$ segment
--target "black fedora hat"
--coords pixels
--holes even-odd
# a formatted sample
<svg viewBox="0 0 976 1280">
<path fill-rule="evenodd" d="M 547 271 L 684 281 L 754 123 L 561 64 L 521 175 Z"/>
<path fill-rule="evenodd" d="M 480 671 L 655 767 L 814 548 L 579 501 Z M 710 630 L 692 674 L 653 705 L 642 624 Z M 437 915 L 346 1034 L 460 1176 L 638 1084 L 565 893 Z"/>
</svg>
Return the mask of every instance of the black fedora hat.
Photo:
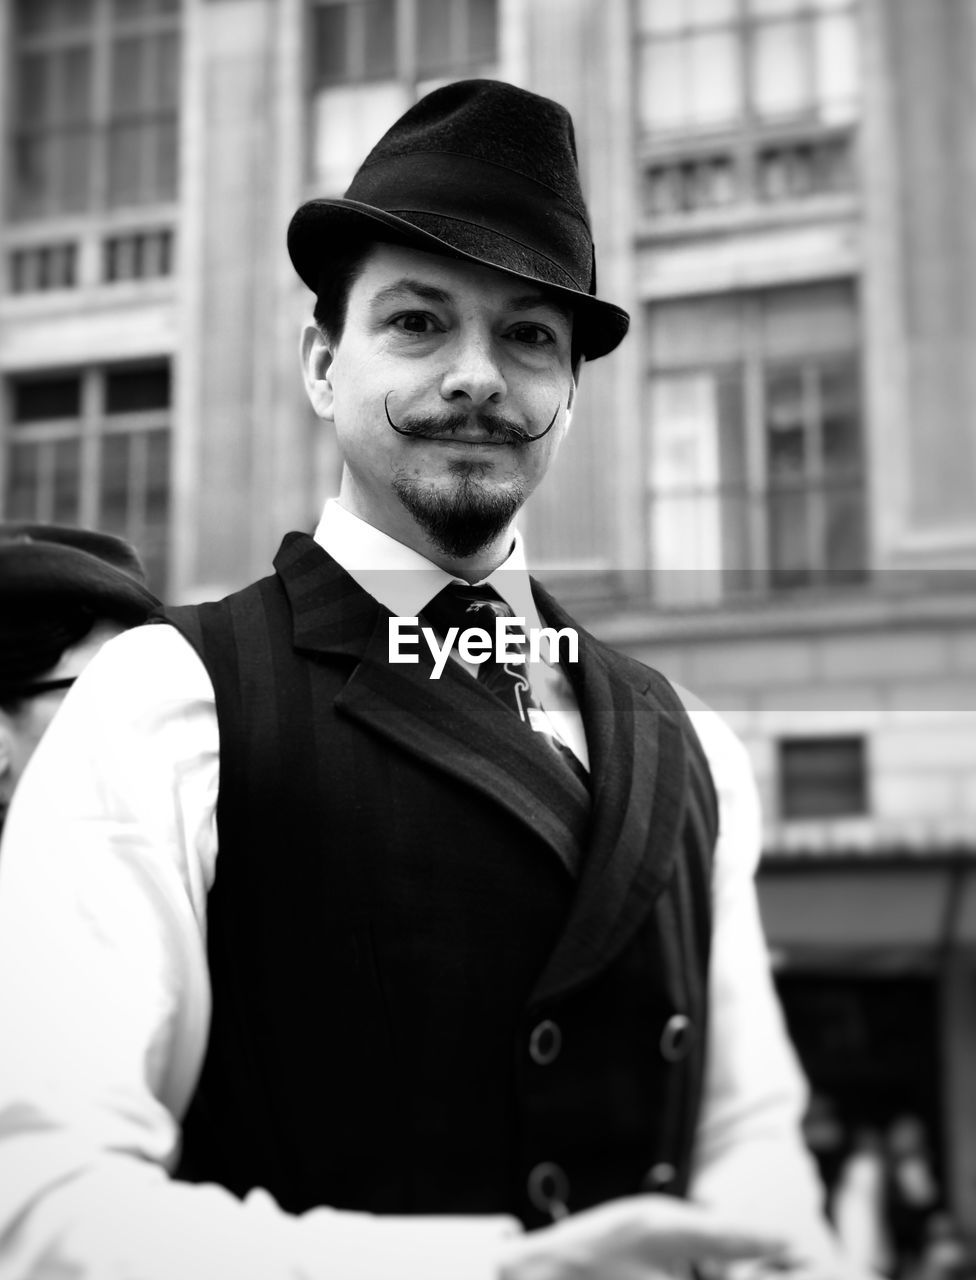
<svg viewBox="0 0 976 1280">
<path fill-rule="evenodd" d="M 574 345 L 590 361 L 613 350 L 626 334 L 630 317 L 621 308 L 597 298 L 594 245 L 579 179 L 572 119 L 562 105 L 500 81 L 465 80 L 436 89 L 412 106 L 386 133 L 367 156 L 343 198 L 312 199 L 297 209 L 288 231 L 288 249 L 299 276 L 314 293 L 320 293 L 334 257 L 352 245 L 370 240 L 396 243 L 484 265 L 539 284 L 559 296 L 574 312 Z"/>
<path fill-rule="evenodd" d="M 145 585 L 144 570 L 134 549 L 124 540 L 105 533 L 59 525 L 0 523 L 0 693 L 15 690 L 56 664 L 64 650 L 84 637 L 97 619 L 114 619 L 128 626 L 143 622 L 161 603 Z"/>
</svg>

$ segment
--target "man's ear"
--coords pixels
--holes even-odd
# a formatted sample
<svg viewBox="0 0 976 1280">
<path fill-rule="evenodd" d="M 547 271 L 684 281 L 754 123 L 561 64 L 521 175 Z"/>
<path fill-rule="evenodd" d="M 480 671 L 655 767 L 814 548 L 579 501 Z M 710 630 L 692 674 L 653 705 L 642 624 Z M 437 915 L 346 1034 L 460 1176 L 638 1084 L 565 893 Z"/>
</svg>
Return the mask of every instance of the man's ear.
<svg viewBox="0 0 976 1280">
<path fill-rule="evenodd" d="M 334 421 L 334 399 L 331 373 L 333 361 L 333 347 L 316 323 L 309 323 L 304 328 L 301 341 L 301 358 L 306 391 L 315 413 L 326 421 Z"/>
<path fill-rule="evenodd" d="M 577 360 L 572 369 L 572 374 L 567 404 L 567 414 L 571 414 L 573 409 L 578 388 L 580 376 L 584 362 L 584 358 L 581 355 Z"/>
</svg>

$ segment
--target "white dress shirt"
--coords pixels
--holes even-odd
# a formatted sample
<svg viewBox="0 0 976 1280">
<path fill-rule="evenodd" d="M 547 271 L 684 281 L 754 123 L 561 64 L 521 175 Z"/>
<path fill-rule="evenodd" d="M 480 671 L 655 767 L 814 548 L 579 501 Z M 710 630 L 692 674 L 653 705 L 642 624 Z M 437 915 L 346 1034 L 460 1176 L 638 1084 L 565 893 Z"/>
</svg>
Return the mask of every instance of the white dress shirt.
<svg viewBox="0 0 976 1280">
<path fill-rule="evenodd" d="M 179 1184 L 168 1176 L 178 1157 L 180 1123 L 202 1066 L 211 1009 L 205 942 L 207 894 L 219 867 L 215 820 L 219 751 L 213 689 L 198 655 L 172 627 L 152 626 L 127 633 L 105 646 L 69 694 L 23 777 L 7 820 L 0 869 L 0 1279 L 69 1278 L 76 1280 L 414 1280 L 491 1280 L 498 1241 L 519 1227 L 509 1217 L 386 1217 L 320 1208 L 292 1217 L 260 1189 L 239 1200 L 220 1186 Z M 806 1094 L 770 982 L 753 885 L 760 835 L 757 797 L 745 750 L 716 714 L 692 711 L 719 791 L 721 823 L 713 885 L 714 920 L 705 1094 L 696 1143 L 692 1197 L 791 1233 L 819 1250 L 828 1247 L 819 1210 L 820 1190 L 797 1129 Z M 330 503 L 315 535 L 348 571 L 396 614 L 414 615 L 450 576 Z M 586 760 L 582 726 L 569 683 L 552 668 L 532 674 L 535 690 L 578 755 Z M 491 582 L 531 627 L 537 622 L 520 542 Z"/>
</svg>

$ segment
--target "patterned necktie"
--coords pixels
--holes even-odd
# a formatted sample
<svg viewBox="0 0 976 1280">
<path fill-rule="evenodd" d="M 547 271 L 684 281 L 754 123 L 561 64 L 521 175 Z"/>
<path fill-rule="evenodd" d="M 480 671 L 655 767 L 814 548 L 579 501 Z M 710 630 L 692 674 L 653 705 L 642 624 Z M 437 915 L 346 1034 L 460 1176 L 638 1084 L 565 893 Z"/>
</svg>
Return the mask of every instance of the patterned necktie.
<svg viewBox="0 0 976 1280">
<path fill-rule="evenodd" d="M 546 714 L 532 693 L 525 666 L 526 636 L 516 628 L 507 630 L 507 648 L 521 652 L 523 661 L 512 664 L 500 664 L 491 654 L 477 666 L 477 680 L 501 699 L 527 727 L 533 730 L 585 786 L 589 787 L 589 775 L 582 763 L 554 730 Z M 513 611 L 494 589 L 485 585 L 475 587 L 451 582 L 425 607 L 421 621 L 426 619 L 445 639 L 451 627 L 457 627 L 461 633 L 474 627 L 486 631 L 494 642 L 496 617 L 515 617 Z"/>
</svg>

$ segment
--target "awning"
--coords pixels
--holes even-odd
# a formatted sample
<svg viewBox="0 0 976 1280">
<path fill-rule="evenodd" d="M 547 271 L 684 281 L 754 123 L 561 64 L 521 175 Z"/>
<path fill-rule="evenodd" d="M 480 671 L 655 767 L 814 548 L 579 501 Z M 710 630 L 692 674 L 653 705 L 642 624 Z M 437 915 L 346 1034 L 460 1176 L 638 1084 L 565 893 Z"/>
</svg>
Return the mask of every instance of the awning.
<svg viewBox="0 0 976 1280">
<path fill-rule="evenodd" d="M 766 855 L 760 867 L 758 886 L 761 911 L 770 947 L 777 962 L 788 966 L 805 965 L 910 968 L 934 964 L 959 949 L 976 948 L 976 849 L 927 854 L 890 852 L 814 856 Z"/>
</svg>

